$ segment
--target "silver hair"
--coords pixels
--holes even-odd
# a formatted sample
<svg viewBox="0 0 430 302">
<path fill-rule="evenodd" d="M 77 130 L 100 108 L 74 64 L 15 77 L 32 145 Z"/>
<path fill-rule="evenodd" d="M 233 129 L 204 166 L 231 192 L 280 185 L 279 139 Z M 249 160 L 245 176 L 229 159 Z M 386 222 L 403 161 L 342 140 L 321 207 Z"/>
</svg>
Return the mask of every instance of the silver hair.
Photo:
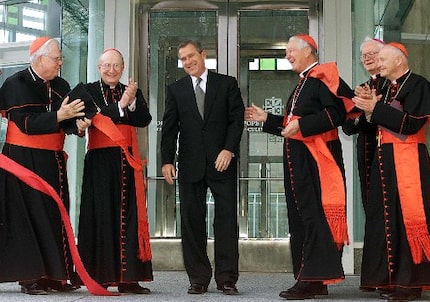
<svg viewBox="0 0 430 302">
<path fill-rule="evenodd" d="M 304 48 L 305 47 L 310 47 L 313 55 L 318 59 L 318 54 L 316 49 L 315 49 L 308 43 L 304 40 L 296 36 L 291 36 L 293 37 L 290 37 L 289 41 L 294 41 L 298 42 L 299 48 L 300 49 Z"/>
<path fill-rule="evenodd" d="M 366 44 L 371 41 L 372 41 L 378 45 L 378 50 L 380 50 L 384 45 L 384 44 L 380 42 L 369 36 L 366 36 L 360 46 L 360 52 L 362 52 L 362 50 L 365 44 Z"/>
<path fill-rule="evenodd" d="M 59 49 L 60 47 L 60 43 L 57 39 L 53 38 L 52 38 L 47 41 L 37 50 L 32 54 L 31 54 L 29 59 L 31 64 L 35 62 L 37 58 L 43 55 L 47 55 L 51 50 L 52 45 L 57 45 Z"/>
</svg>

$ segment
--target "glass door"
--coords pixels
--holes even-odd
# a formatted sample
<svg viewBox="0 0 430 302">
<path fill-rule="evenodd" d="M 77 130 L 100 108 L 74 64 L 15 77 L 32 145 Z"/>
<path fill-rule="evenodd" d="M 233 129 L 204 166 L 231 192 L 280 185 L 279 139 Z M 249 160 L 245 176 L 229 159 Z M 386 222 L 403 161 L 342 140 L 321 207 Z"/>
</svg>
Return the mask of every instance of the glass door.
<svg viewBox="0 0 430 302">
<path fill-rule="evenodd" d="M 308 9 L 295 10 L 290 9 L 280 10 L 268 7 L 264 10 L 241 10 L 237 11 L 239 27 L 239 75 L 242 91 L 247 106 L 254 104 L 274 114 L 283 115 L 285 104 L 290 93 L 297 83 L 297 75 L 291 71 L 291 66 L 285 58 L 285 46 L 290 35 L 308 32 Z M 261 123 L 247 122 L 242 140 L 240 174 L 241 189 L 240 210 L 240 226 L 241 236 L 247 238 L 288 238 L 288 230 L 286 206 L 283 182 L 283 138 L 261 132 Z"/>
<path fill-rule="evenodd" d="M 234 76 L 238 79 L 245 106 L 253 103 L 273 112 L 283 114 L 284 104 L 296 82 L 297 76 L 290 70 L 285 58 L 285 46 L 289 36 L 301 32 L 308 32 L 308 0 L 299 5 L 297 1 L 217 1 L 184 1 L 141 1 L 141 28 L 147 28 L 149 33 L 142 33 L 142 47 L 139 54 L 141 58 L 149 58 L 140 66 L 143 75 L 147 69 L 150 108 L 153 120 L 149 127 L 148 188 L 148 206 L 152 236 L 160 238 L 172 238 L 180 237 L 179 203 L 177 186 L 167 185 L 162 177 L 159 152 L 166 85 L 186 75 L 177 58 L 177 46 L 182 39 L 195 38 L 200 40 L 208 52 L 207 67 L 212 70 Z M 246 123 L 242 139 L 238 182 L 239 201 L 239 230 L 241 238 L 288 238 L 286 206 L 283 185 L 283 176 L 282 139 L 261 132 L 261 125 L 253 123 Z M 208 191 L 207 200 L 207 236 L 212 237 L 213 197 Z"/>
</svg>

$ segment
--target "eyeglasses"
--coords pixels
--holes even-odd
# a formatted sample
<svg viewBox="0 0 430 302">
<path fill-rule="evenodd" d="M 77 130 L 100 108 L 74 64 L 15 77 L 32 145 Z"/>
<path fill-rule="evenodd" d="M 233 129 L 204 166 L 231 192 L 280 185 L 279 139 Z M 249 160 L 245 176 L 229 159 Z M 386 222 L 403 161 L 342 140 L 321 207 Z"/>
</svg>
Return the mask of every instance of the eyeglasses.
<svg viewBox="0 0 430 302">
<path fill-rule="evenodd" d="M 64 57 L 63 56 L 53 57 L 46 55 L 44 55 L 44 56 L 49 58 L 54 61 L 54 62 L 59 63 L 59 62 L 64 60 Z"/>
<path fill-rule="evenodd" d="M 103 70 L 110 70 L 112 68 L 117 71 L 121 69 L 123 66 L 123 64 L 113 63 L 115 64 L 108 63 L 104 63 L 99 65 Z"/>
<path fill-rule="evenodd" d="M 363 61 L 367 59 L 372 59 L 379 53 L 377 52 L 370 52 L 368 53 L 363 54 L 360 56 L 360 60 Z"/>
</svg>

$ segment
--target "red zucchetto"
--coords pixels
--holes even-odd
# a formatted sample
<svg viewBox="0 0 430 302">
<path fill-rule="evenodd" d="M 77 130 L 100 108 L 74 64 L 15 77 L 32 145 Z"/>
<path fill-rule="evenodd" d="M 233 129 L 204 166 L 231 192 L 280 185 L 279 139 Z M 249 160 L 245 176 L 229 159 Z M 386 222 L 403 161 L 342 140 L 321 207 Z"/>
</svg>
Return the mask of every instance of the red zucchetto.
<svg viewBox="0 0 430 302">
<path fill-rule="evenodd" d="M 50 37 L 45 36 L 35 39 L 31 44 L 29 50 L 29 54 L 30 56 L 35 52 L 43 45 L 49 40 L 52 38 Z"/>
<path fill-rule="evenodd" d="M 297 37 L 308 43 L 309 45 L 317 51 L 318 49 L 317 43 L 315 41 L 312 37 L 306 34 L 299 34 L 295 36 Z"/>
<path fill-rule="evenodd" d="M 388 45 L 394 47 L 398 49 L 407 57 L 408 57 L 408 51 L 404 45 L 398 42 L 391 42 L 385 45 Z"/>
</svg>

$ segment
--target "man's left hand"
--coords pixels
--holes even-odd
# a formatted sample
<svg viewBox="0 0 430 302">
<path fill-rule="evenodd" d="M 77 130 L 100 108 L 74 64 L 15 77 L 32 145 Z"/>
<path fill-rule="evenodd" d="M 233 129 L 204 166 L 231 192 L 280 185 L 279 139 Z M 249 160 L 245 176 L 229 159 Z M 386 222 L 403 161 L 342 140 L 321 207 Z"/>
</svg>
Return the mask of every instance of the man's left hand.
<svg viewBox="0 0 430 302">
<path fill-rule="evenodd" d="M 215 168 L 218 172 L 222 172 L 226 170 L 229 166 L 232 158 L 233 157 L 233 153 L 231 151 L 224 149 L 219 153 L 215 162 Z"/>
</svg>

